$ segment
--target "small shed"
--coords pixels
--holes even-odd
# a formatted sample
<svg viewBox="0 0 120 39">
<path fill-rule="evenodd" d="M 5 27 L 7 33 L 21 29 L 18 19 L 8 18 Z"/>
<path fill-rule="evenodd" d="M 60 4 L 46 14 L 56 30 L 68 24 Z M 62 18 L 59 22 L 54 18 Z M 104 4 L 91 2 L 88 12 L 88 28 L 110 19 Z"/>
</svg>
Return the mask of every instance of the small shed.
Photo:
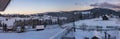
<svg viewBox="0 0 120 39">
<path fill-rule="evenodd" d="M 37 31 L 42 30 L 46 29 L 45 28 L 45 26 L 43 25 L 37 25 L 36 28 Z"/>
</svg>

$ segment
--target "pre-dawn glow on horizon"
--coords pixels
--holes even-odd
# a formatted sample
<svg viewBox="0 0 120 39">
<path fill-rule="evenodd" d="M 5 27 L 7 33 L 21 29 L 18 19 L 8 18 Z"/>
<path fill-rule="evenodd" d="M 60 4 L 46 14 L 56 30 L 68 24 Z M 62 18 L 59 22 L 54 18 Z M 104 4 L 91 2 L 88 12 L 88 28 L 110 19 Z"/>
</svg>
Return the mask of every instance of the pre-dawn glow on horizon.
<svg viewBox="0 0 120 39">
<path fill-rule="evenodd" d="M 65 11 L 80 10 L 84 10 L 91 9 L 95 7 L 98 7 L 103 8 L 101 7 L 106 8 L 108 8 L 116 10 L 120 10 L 120 5 L 119 7 L 120 1 L 120 0 L 12 0 L 10 4 L 8 6 L 4 12 L 0 12 L 2 14 L 33 14 L 37 13 L 50 12 Z M 109 6 L 106 6 L 107 5 Z M 110 7 L 111 6 L 113 7 Z"/>
</svg>

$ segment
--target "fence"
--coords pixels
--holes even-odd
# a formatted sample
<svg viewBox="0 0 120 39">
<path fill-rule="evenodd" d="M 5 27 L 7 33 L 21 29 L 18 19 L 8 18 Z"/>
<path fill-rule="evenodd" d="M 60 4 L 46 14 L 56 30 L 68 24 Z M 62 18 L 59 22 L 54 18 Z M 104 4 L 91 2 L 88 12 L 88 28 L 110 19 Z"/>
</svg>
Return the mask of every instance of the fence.
<svg viewBox="0 0 120 39">
<path fill-rule="evenodd" d="M 68 33 L 71 28 L 72 30 L 72 27 L 67 27 L 61 31 L 50 38 L 51 39 L 62 39 L 62 37 Z"/>
</svg>

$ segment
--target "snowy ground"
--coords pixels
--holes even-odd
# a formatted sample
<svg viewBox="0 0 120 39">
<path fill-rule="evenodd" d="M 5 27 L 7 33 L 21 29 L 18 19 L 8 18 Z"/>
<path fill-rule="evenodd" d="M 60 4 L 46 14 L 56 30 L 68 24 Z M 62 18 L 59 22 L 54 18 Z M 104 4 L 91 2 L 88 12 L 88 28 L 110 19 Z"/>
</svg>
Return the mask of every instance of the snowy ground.
<svg viewBox="0 0 120 39">
<path fill-rule="evenodd" d="M 76 28 L 80 28 L 79 27 L 84 24 L 90 26 L 101 26 L 105 29 L 107 29 L 106 26 L 120 26 L 120 21 L 118 19 L 114 18 L 110 18 L 110 20 L 103 21 L 101 18 L 94 18 L 96 19 L 92 19 L 82 20 L 76 21 Z M 94 36 L 96 36 L 100 38 L 101 39 L 103 39 L 105 35 L 104 32 L 106 32 L 111 35 L 111 37 L 115 38 L 113 37 L 115 37 L 119 39 L 119 34 L 120 36 L 119 32 L 120 33 L 118 30 L 114 31 L 85 31 L 78 29 L 76 29 L 75 36 L 76 39 L 85 39 L 85 37 L 88 37 L 90 39 Z"/>
<path fill-rule="evenodd" d="M 105 37 L 104 31 L 84 31 L 77 29 L 79 30 L 76 30 L 75 34 L 75 38 L 78 39 L 85 39 L 85 37 L 88 37 L 90 39 L 94 36 L 96 36 L 100 39 L 104 39 Z M 107 33 L 111 35 L 112 38 L 116 38 L 119 39 L 120 35 L 119 37 L 120 33 L 119 31 L 107 31 Z"/>
<path fill-rule="evenodd" d="M 0 38 L 3 39 L 48 39 L 55 35 L 56 34 L 60 31 L 64 30 L 59 27 L 57 26 L 59 25 L 46 25 L 48 26 L 44 29 L 46 30 L 38 31 L 27 31 L 23 33 L 19 33 L 11 32 L 13 33 L 9 32 L 4 33 L 1 31 L 0 32 L 1 32 L 3 33 L 1 33 L 0 34 Z M 12 18 L 8 18 L 8 21 L 6 21 L 6 17 L 0 17 L 0 21 L 3 23 L 7 24 L 7 26 L 13 26 L 15 20 L 27 20 L 31 18 L 17 18 L 19 17 Z"/>
<path fill-rule="evenodd" d="M 32 31 L 21 33 L 0 33 L 0 38 L 3 39 L 48 39 L 53 36 L 57 33 L 59 33 L 57 32 L 63 30 L 58 28 L 57 28 L 55 29 L 48 29 L 40 31 Z"/>
<path fill-rule="evenodd" d="M 60 28 L 60 26 L 56 25 L 46 25 L 48 26 L 44 29 L 46 30 L 40 31 L 28 31 L 24 33 L 0 33 L 0 38 L 5 39 L 48 39 L 52 37 L 64 29 Z M 110 20 L 103 21 L 101 18 L 97 18 L 93 19 L 81 20 L 75 22 L 75 24 L 76 26 L 74 27 L 78 28 L 82 25 L 84 24 L 90 26 L 101 26 L 105 29 L 107 29 L 106 26 L 120 26 L 120 18 L 119 20 L 115 18 L 110 18 Z M 113 37 L 117 36 L 115 37 L 119 38 L 120 32 L 116 30 L 117 31 L 85 31 L 78 29 L 76 29 L 75 36 L 76 39 L 84 39 L 84 37 L 89 37 L 89 39 L 90 39 L 94 36 L 96 36 L 100 38 L 101 39 L 105 38 L 104 37 L 104 32 L 106 32 L 112 36 Z M 8 26 L 12 26 L 15 20 L 27 20 L 31 18 L 11 18 L 7 21 L 4 20 L 7 18 L 3 17 L 0 17 L 0 19 L 4 24 L 5 22 Z M 64 26 L 65 29 L 65 26 L 73 26 L 73 23 L 67 23 L 61 26 Z M 74 36 L 74 34 L 72 35 L 73 34 L 68 34 L 68 36 Z"/>
<path fill-rule="evenodd" d="M 119 20 L 115 18 L 111 18 L 110 20 L 103 20 L 99 18 L 95 18 L 97 19 L 90 19 L 84 20 L 80 20 L 76 22 L 76 26 L 81 26 L 79 25 L 85 24 L 91 26 L 104 26 L 102 27 L 107 26 L 120 26 L 120 21 Z"/>
</svg>

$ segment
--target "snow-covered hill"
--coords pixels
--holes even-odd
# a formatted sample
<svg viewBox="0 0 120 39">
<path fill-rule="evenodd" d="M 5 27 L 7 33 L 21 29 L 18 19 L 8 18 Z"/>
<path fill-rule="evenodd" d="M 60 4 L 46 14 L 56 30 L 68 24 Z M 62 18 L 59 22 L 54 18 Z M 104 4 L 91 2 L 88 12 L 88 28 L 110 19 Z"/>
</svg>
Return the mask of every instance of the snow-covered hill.
<svg viewBox="0 0 120 39">
<path fill-rule="evenodd" d="M 100 18 L 96 18 L 94 19 L 90 19 L 84 20 L 80 20 L 76 22 L 76 26 L 79 26 L 83 24 L 91 26 L 104 26 L 102 27 L 107 26 L 120 26 L 120 19 L 114 18 L 110 18 L 110 20 L 103 20 Z"/>
<path fill-rule="evenodd" d="M 107 28 L 107 26 L 110 26 L 120 28 L 120 19 L 118 18 L 109 18 L 109 20 L 103 20 L 100 18 L 95 18 L 93 19 L 79 20 L 75 22 L 76 32 L 73 34 L 75 34 L 75 38 L 78 39 L 84 39 L 86 37 L 90 39 L 94 36 L 96 36 L 101 39 L 104 39 L 105 37 L 105 32 L 108 34 L 110 34 L 111 38 L 116 38 L 117 39 L 118 38 L 119 39 L 120 35 L 119 37 L 120 33 L 118 28 L 118 30 L 108 30 L 107 32 L 107 29 L 111 29 L 112 28 Z M 62 27 L 61 29 L 59 25 L 46 25 L 48 26 L 44 29 L 46 30 L 40 31 L 30 31 L 23 33 L 6 33 L 0 32 L 0 38 L 5 39 L 48 39 L 52 37 L 63 30 Z M 6 17 L 0 17 L 0 19 L 2 23 L 6 23 L 8 26 L 12 26 L 13 25 L 15 20 L 28 20 L 32 18 L 16 18 L 18 17 L 12 18 L 8 18 L 10 19 L 6 21 Z M 95 27 L 98 26 L 102 27 L 101 29 L 100 27 L 101 31 L 93 30 L 84 30 L 78 29 L 82 26 L 85 25 L 86 25 L 88 29 L 92 29 L 94 27 L 96 29 Z M 73 23 L 67 23 L 60 26 L 63 26 L 65 28 L 67 26 L 73 26 Z M 102 30 L 103 28 L 103 32 Z"/>
</svg>

